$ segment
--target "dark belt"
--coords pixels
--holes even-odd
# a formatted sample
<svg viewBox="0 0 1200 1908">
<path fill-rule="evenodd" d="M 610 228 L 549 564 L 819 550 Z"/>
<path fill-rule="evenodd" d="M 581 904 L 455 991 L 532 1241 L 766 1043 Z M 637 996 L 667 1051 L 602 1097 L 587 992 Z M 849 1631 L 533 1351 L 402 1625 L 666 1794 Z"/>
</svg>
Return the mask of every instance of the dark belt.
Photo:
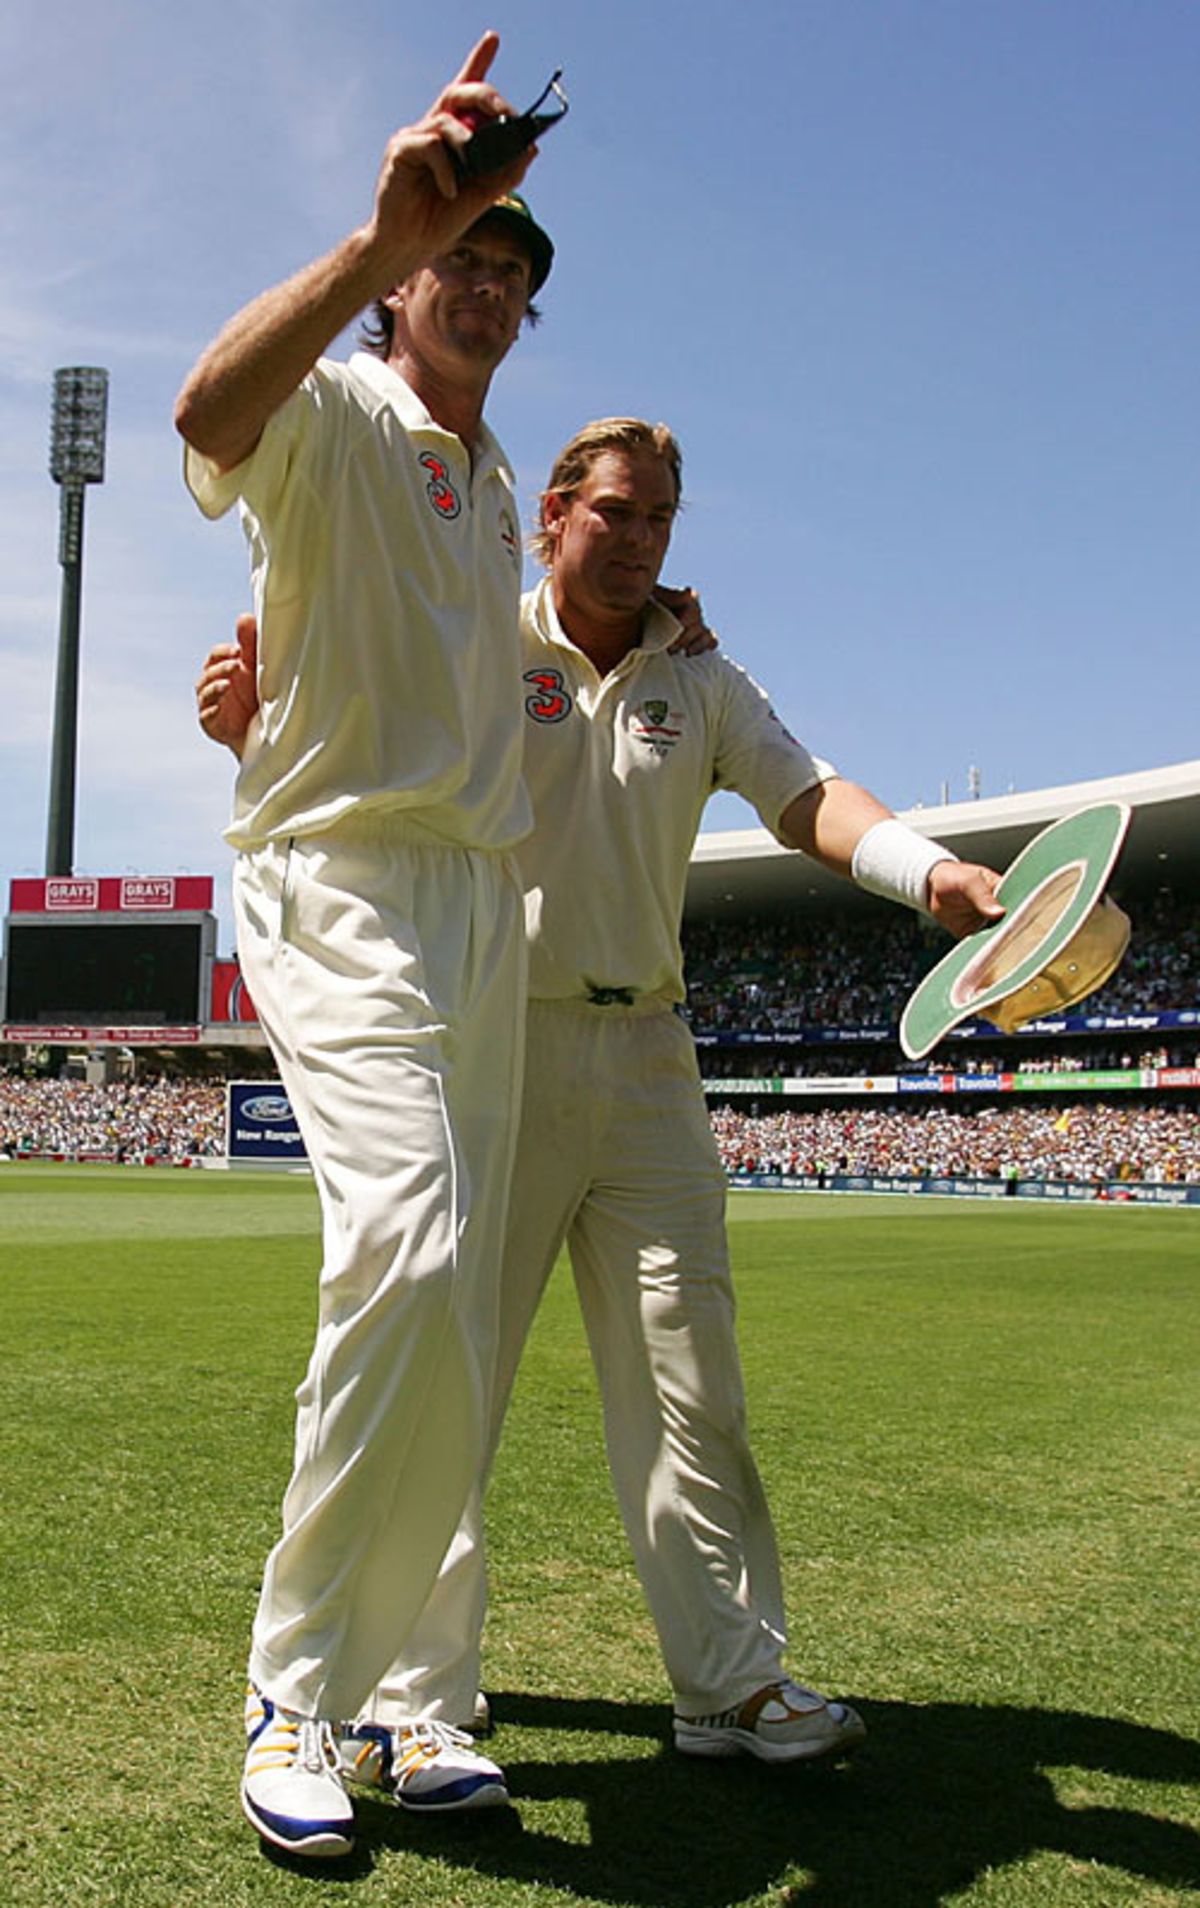
<svg viewBox="0 0 1200 1908">
<path fill-rule="evenodd" d="M 589 1004 L 603 1007 L 617 1004 L 631 1007 L 635 1000 L 635 991 L 624 987 L 607 987 L 591 986 L 587 997 Z"/>
</svg>

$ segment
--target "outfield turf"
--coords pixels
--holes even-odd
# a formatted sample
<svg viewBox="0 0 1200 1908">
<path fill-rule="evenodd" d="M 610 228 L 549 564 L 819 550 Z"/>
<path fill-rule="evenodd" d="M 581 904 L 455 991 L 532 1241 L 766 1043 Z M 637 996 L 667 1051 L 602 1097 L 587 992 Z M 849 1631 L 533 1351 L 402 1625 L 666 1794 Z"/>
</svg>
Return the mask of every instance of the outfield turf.
<svg viewBox="0 0 1200 1908">
<path fill-rule="evenodd" d="M 1200 1889 L 1200 1676 L 1194 1627 L 1200 1578 L 1200 1213 L 741 1193 L 730 1209 L 752 1427 L 780 1533 L 797 1671 L 860 1704 L 872 1735 L 852 1767 L 828 1773 L 685 1761 L 669 1751 L 664 1678 L 607 1488 L 593 1384 L 568 1278 L 555 1279 L 527 1357 L 492 1492 L 493 1598 L 485 1671 L 515 1810 L 430 1824 L 373 1801 L 359 1803 L 360 1848 L 345 1866 L 301 1873 L 264 1860 L 236 1805 L 247 1628 L 289 1461 L 292 1388 L 303 1372 L 315 1312 L 316 1198 L 306 1179 L 0 1164 L 0 1289 L 2 1293 L 0 1603 L 7 1750 L 0 1775 L 0 1899 L 21 1908 L 223 1908 L 420 1903 L 423 1908 L 767 1908 L 921 1908 L 946 1901 L 998 1908 L 1109 1908 L 1190 1901 Z"/>
</svg>

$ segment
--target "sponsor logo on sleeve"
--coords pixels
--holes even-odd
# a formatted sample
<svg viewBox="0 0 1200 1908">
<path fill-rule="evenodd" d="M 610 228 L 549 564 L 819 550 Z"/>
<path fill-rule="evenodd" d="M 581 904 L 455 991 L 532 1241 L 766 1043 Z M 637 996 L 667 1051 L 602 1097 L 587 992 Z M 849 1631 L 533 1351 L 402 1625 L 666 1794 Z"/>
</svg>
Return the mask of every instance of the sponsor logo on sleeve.
<svg viewBox="0 0 1200 1908">
<path fill-rule="evenodd" d="M 501 541 L 515 567 L 520 571 L 521 563 L 521 554 L 518 527 L 511 510 L 505 504 L 500 511 L 499 520 Z"/>
<path fill-rule="evenodd" d="M 788 741 L 797 747 L 801 746 L 796 738 L 782 721 L 774 709 L 770 708 L 768 712 L 769 719 L 774 722 Z"/>
</svg>

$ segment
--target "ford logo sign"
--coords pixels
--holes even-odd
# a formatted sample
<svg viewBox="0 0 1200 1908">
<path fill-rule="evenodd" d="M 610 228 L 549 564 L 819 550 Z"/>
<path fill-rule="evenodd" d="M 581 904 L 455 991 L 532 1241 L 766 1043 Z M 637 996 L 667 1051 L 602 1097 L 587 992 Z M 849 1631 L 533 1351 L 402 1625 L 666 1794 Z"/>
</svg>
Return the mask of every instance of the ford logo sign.
<svg viewBox="0 0 1200 1908">
<path fill-rule="evenodd" d="M 290 1103 L 286 1096 L 275 1094 L 263 1094 L 243 1102 L 241 1109 L 242 1116 L 265 1123 L 277 1123 L 289 1120 L 293 1117 Z"/>
</svg>

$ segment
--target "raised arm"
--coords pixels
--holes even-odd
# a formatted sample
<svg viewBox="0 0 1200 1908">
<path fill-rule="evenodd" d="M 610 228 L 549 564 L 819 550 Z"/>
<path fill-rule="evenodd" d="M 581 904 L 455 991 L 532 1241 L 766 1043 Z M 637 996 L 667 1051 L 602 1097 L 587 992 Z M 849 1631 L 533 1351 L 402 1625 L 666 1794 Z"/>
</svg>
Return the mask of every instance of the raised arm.
<svg viewBox="0 0 1200 1908">
<path fill-rule="evenodd" d="M 253 451 L 270 416 L 286 401 L 334 338 L 366 305 L 406 279 L 422 262 L 448 249 L 500 197 L 518 185 L 534 155 L 528 152 L 502 170 L 467 185 L 458 182 L 449 147 L 466 144 L 473 121 L 512 112 L 506 101 L 485 79 L 499 45 L 498 35 L 487 32 L 420 122 L 397 131 L 385 150 L 370 218 L 323 257 L 257 298 L 233 318 L 201 356 L 182 387 L 175 408 L 175 425 L 187 442 L 223 470 L 232 469 Z"/>
<path fill-rule="evenodd" d="M 833 776 L 791 801 L 780 820 L 780 833 L 789 845 L 805 852 L 833 871 L 851 878 L 870 891 L 929 912 L 940 925 L 958 939 L 1003 916 L 1004 909 L 993 898 L 1001 877 L 991 868 L 958 860 L 947 850 L 910 829 L 863 787 Z"/>
</svg>

